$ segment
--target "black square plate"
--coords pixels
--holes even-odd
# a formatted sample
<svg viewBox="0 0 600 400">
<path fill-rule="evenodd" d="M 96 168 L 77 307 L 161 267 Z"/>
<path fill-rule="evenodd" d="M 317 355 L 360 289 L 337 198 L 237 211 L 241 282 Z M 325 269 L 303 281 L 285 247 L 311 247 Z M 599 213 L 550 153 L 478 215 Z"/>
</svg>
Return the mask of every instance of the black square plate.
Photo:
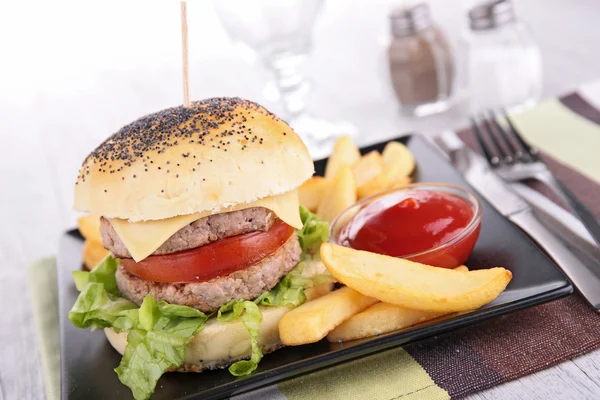
<svg viewBox="0 0 600 400">
<path fill-rule="evenodd" d="M 247 377 L 238 378 L 231 376 L 227 370 L 209 371 L 200 374 L 168 373 L 160 379 L 153 399 L 213 399 L 237 394 L 321 368 L 384 350 L 520 309 L 528 307 L 564 296 L 572 292 L 570 283 L 543 251 L 516 227 L 493 209 L 484 199 L 480 198 L 483 205 L 483 216 L 481 233 L 473 254 L 466 265 L 474 269 L 502 265 L 513 271 L 513 279 L 505 291 L 495 301 L 480 309 L 459 315 L 455 315 L 399 331 L 372 338 L 341 344 L 322 341 L 309 345 L 284 348 L 265 356 L 256 372 Z M 72 280 L 71 271 L 80 269 L 83 240 L 76 230 L 65 233 L 61 241 L 58 262 L 59 270 L 61 349 L 61 390 L 63 399 L 101 399 L 132 398 L 129 389 L 121 384 L 113 370 L 120 362 L 120 355 L 111 348 L 102 331 L 91 332 L 74 327 L 66 317 L 78 294 Z M 415 156 L 418 164 L 415 180 L 423 182 L 430 181 L 445 182 L 470 187 L 459 173 L 423 138 L 412 135 L 396 139 L 406 144 Z M 385 142 L 361 149 L 364 153 L 373 150 L 382 150 Z M 324 173 L 325 160 L 316 162 L 317 173 Z"/>
</svg>

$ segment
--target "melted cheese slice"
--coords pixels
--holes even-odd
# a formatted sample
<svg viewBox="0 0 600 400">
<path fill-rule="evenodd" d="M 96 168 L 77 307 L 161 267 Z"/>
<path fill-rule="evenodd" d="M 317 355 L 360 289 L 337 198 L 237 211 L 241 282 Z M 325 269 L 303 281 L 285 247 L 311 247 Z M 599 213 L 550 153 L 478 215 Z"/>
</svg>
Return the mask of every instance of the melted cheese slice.
<svg viewBox="0 0 600 400">
<path fill-rule="evenodd" d="M 302 225 L 299 213 L 299 201 L 298 194 L 296 190 L 279 195 L 267 197 L 254 202 L 241 204 L 221 209 L 217 212 L 208 211 L 159 220 L 155 220 L 136 222 L 116 218 L 110 219 L 113 228 L 128 250 L 134 260 L 138 262 L 149 256 L 155 251 L 174 234 L 184 227 L 193 222 L 210 215 L 235 211 L 256 207 L 264 207 L 274 212 L 281 220 L 297 229 L 301 229 Z"/>
</svg>

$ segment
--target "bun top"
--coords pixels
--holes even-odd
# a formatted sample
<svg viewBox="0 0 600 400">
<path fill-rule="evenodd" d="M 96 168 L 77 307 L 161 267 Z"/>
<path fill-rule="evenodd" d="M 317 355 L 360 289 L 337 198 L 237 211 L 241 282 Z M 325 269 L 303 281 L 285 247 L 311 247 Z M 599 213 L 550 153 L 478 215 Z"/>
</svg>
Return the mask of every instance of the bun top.
<svg viewBox="0 0 600 400">
<path fill-rule="evenodd" d="M 254 201 L 258 199 L 287 192 L 295 189 L 313 174 L 314 166 L 307 149 L 298 135 L 283 121 L 256 103 L 238 98 L 214 98 L 192 103 L 191 108 L 175 107 L 145 116 L 122 128 L 97 147 L 85 160 L 78 174 L 74 194 L 74 208 L 79 211 L 89 212 L 111 218 L 121 218 L 133 221 L 154 220 L 206 211 L 217 211 L 221 208 Z"/>
</svg>

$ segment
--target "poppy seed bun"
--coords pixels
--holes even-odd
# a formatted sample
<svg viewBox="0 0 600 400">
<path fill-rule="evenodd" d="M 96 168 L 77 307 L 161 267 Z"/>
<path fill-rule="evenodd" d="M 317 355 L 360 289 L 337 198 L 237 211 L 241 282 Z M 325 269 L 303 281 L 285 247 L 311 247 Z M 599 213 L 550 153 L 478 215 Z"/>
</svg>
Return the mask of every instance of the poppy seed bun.
<svg viewBox="0 0 600 400">
<path fill-rule="evenodd" d="M 191 108 L 175 107 L 145 116 L 122 128 L 99 146 L 87 157 L 79 172 L 75 187 L 74 206 L 76 210 L 97 214 L 109 218 L 121 218 L 133 221 L 154 220 L 206 211 L 215 211 L 232 205 L 252 202 L 265 197 L 281 194 L 295 189 L 313 174 L 313 162 L 302 140 L 285 122 L 255 103 L 237 98 L 213 98 L 191 104 Z"/>
<path fill-rule="evenodd" d="M 248 332 L 240 320 L 227 323 L 220 322 L 214 317 L 209 319 L 201 331 L 195 335 L 185 349 L 185 359 L 183 365 L 176 370 L 190 372 L 200 372 L 207 369 L 225 368 L 238 360 L 251 357 L 251 345 Z M 260 306 L 263 319 L 258 340 L 264 354 L 268 353 L 282 347 L 279 335 L 279 320 L 292 309 L 285 307 L 270 307 Z M 106 328 L 104 331 L 110 343 L 119 353 L 123 354 L 127 343 L 127 332 L 117 333 L 111 328 Z M 307 301 L 324 295 L 332 290 L 333 284 L 322 284 L 306 290 Z"/>
</svg>

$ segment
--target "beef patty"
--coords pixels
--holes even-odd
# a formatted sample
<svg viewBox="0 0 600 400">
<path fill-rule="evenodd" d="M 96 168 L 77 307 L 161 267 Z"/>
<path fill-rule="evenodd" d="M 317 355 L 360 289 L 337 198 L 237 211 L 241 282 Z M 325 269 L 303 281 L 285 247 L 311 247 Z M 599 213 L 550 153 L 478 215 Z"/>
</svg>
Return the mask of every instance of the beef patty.
<svg viewBox="0 0 600 400">
<path fill-rule="evenodd" d="M 254 207 L 238 211 L 207 216 L 191 223 L 174 234 L 152 254 L 156 255 L 173 253 L 199 247 L 226 237 L 234 236 L 258 230 L 265 231 L 270 229 L 276 218 L 275 214 L 269 209 L 261 207 Z M 102 217 L 100 229 L 104 246 L 118 258 L 133 258 L 115 231 L 111 223 L 106 219 Z"/>
<path fill-rule="evenodd" d="M 251 300 L 257 297 L 265 291 L 272 289 L 300 260 L 301 250 L 296 233 L 282 247 L 259 263 L 246 269 L 234 272 L 226 276 L 215 278 L 209 281 L 194 283 L 169 283 L 146 281 L 126 271 L 123 267 L 119 266 L 115 276 L 122 296 L 140 305 L 147 294 L 152 293 L 157 301 L 164 300 L 169 303 L 189 306 L 207 313 L 216 311 L 223 305 L 232 300 L 238 299 Z"/>
</svg>

